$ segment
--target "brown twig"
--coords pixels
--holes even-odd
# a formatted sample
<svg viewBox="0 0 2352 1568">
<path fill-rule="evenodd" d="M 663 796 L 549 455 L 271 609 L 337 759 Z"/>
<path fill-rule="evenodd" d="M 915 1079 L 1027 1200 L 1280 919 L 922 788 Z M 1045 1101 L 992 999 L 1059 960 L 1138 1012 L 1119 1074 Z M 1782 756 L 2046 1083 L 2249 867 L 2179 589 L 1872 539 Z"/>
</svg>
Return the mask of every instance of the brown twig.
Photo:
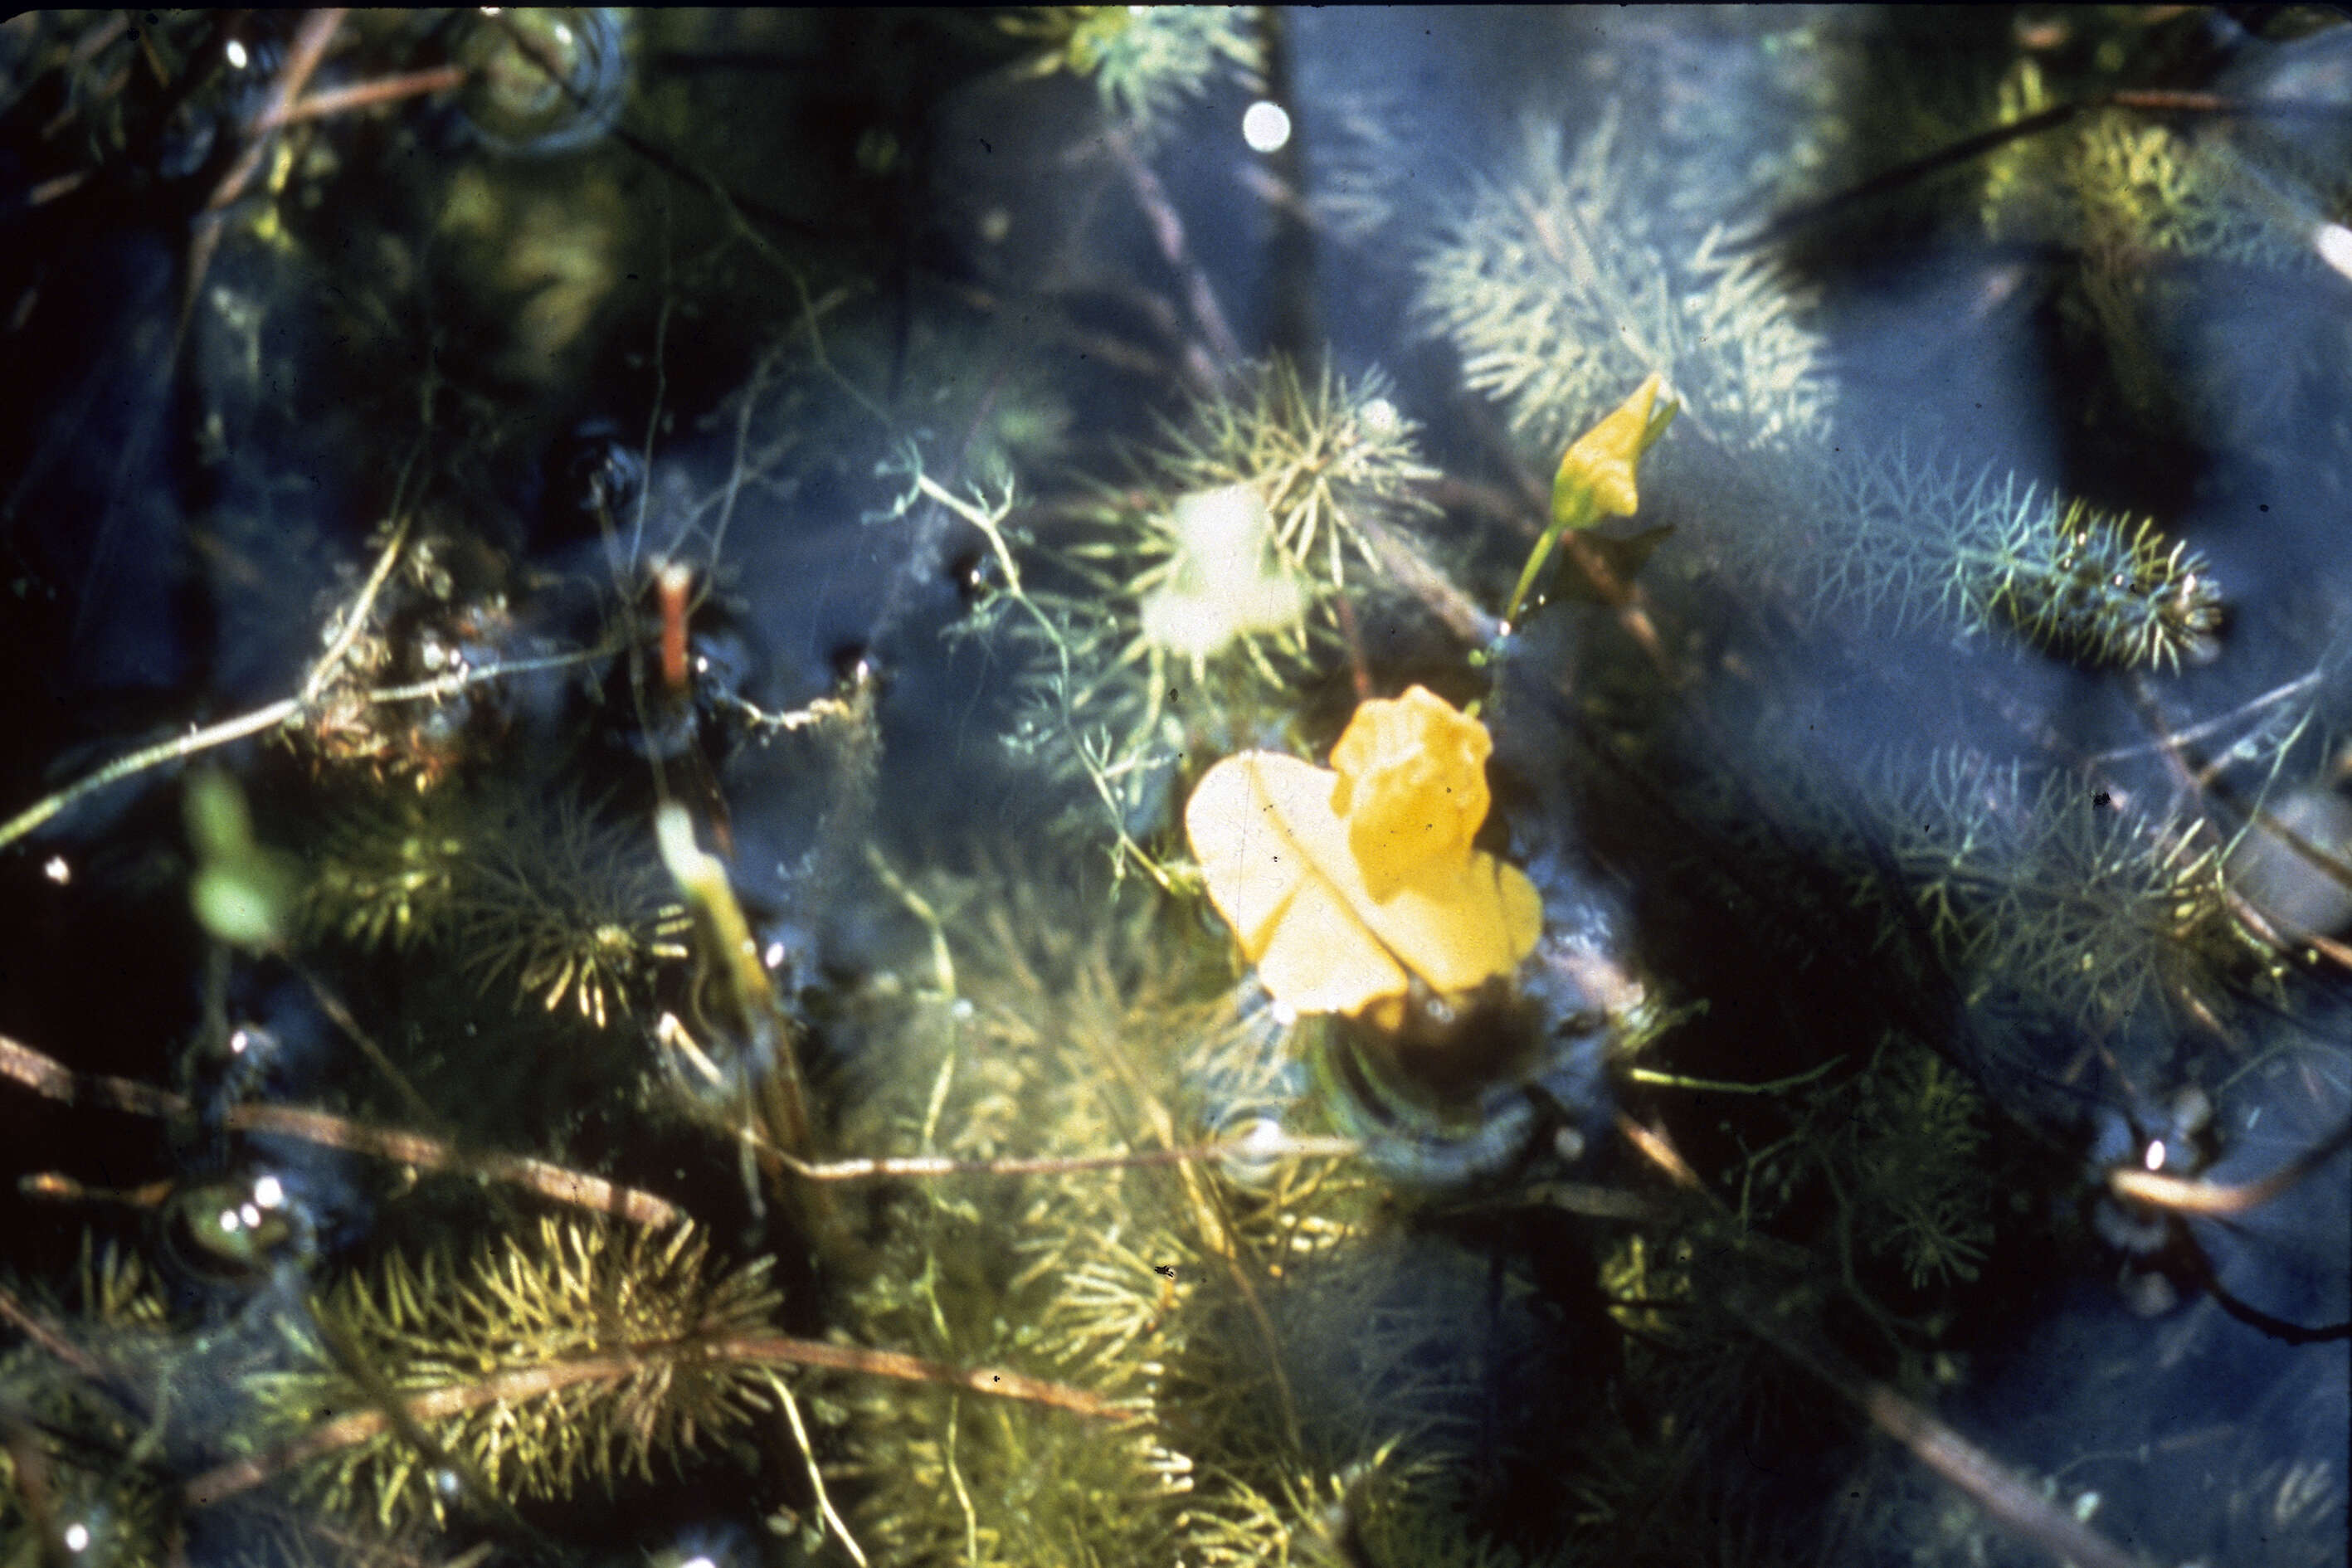
<svg viewBox="0 0 2352 1568">
<path fill-rule="evenodd" d="M 1245 1156 L 1253 1158 L 1344 1157 L 1360 1152 L 1356 1140 L 1335 1137 L 1285 1138 L 1265 1143 L 1244 1139 L 1222 1143 L 1082 1157 L 1017 1157 L 983 1160 L 961 1160 L 940 1156 L 879 1157 L 811 1163 L 789 1160 L 796 1173 L 814 1181 L 845 1181 L 894 1177 L 929 1177 L 964 1174 L 1010 1175 L 1054 1174 L 1177 1164 Z"/>
<path fill-rule="evenodd" d="M 2106 1175 L 2109 1187 L 2116 1195 L 2182 1213 L 2216 1215 L 2242 1214 L 2263 1205 L 2294 1187 L 2352 1142 L 2352 1121 L 2347 1121 L 2325 1139 L 2267 1177 L 2239 1184 L 2225 1184 L 2167 1175 L 2128 1165 L 2116 1167 Z"/>
<path fill-rule="evenodd" d="M 224 211 L 240 198 L 260 166 L 269 146 L 269 125 L 282 121 L 324 58 L 347 12 L 341 8 L 320 8 L 306 15 L 266 100 L 247 128 L 243 150 L 215 186 L 193 225 L 182 307 L 166 365 L 176 360 L 212 258 L 220 244 Z"/>
<path fill-rule="evenodd" d="M 375 1128 L 327 1111 L 290 1106 L 242 1104 L 230 1108 L 224 1123 L 232 1131 L 282 1136 L 434 1171 L 511 1184 L 566 1205 L 606 1214 L 641 1226 L 656 1229 L 677 1224 L 683 1213 L 666 1198 L 532 1157 L 494 1152 L 467 1153 L 439 1140 L 401 1130 Z"/>
<path fill-rule="evenodd" d="M 182 1116 L 189 1112 L 189 1103 L 179 1095 L 133 1080 L 96 1074 L 79 1074 L 51 1058 L 6 1037 L 0 1037 L 0 1078 L 10 1079 L 48 1099 L 66 1104 L 96 1106 L 153 1118 Z"/>
<path fill-rule="evenodd" d="M 937 1384 L 1071 1411 L 1093 1418 L 1112 1418 L 1125 1414 L 1118 1406 L 1076 1386 L 1005 1371 L 952 1366 L 908 1354 L 781 1336 L 728 1335 L 617 1353 L 589 1356 L 494 1373 L 477 1382 L 434 1390 L 404 1401 L 400 1411 L 411 1423 L 426 1424 L 496 1404 L 512 1404 L 547 1397 L 583 1384 L 619 1382 L 644 1373 L 649 1360 L 687 1356 L 729 1364 L 815 1367 Z M 370 1408 L 334 1417 L 269 1451 L 222 1465 L 188 1481 L 182 1495 L 190 1507 L 207 1507 L 230 1500 L 317 1458 L 378 1436 L 394 1426 L 390 1413 Z"/>
<path fill-rule="evenodd" d="M 238 716 L 120 757 L 37 802 L 0 825 L 0 849 L 35 830 L 85 796 L 123 779 L 305 718 L 319 703 L 323 695 L 289 697 Z M 512 674 L 572 666 L 607 657 L 617 649 L 608 646 L 576 652 L 507 661 L 497 665 L 467 668 L 413 685 L 369 689 L 354 694 L 360 707 L 435 699 Z"/>
<path fill-rule="evenodd" d="M 38 183 L 30 188 L 26 196 L 26 205 L 29 207 L 37 207 L 65 196 L 87 183 L 91 176 L 91 170 L 85 169 L 69 172 Z"/>
<path fill-rule="evenodd" d="M 1158 175 L 1138 152 L 1125 132 L 1113 131 L 1104 140 L 1151 229 L 1159 251 L 1182 281 L 1186 305 L 1204 342 L 1187 345 L 1187 367 L 1208 386 L 1218 386 L 1242 360 L 1242 351 L 1204 271 L 1191 252 L 1182 220 Z"/>
<path fill-rule="evenodd" d="M 268 95 L 247 128 L 245 147 L 207 199 L 205 211 L 215 214 L 236 201 L 259 168 L 267 151 L 267 132 L 283 122 L 325 56 L 347 12 L 341 8 L 322 8 L 310 12 L 299 28 Z"/>
<path fill-rule="evenodd" d="M 156 1209 L 176 1192 L 176 1183 L 168 1179 L 146 1183 L 133 1188 L 121 1189 L 89 1186 L 63 1172 L 33 1173 L 19 1178 L 18 1190 L 23 1195 L 64 1203 L 112 1204 L 141 1210 Z"/>
<path fill-rule="evenodd" d="M 1621 1110 L 1616 1117 L 1617 1129 L 1638 1151 L 1658 1166 L 1679 1187 L 1692 1191 L 1704 1191 L 1703 1183 L 1662 1130 L 1643 1126 Z"/>
<path fill-rule="evenodd" d="M 470 1153 L 423 1134 L 371 1126 L 331 1112 L 303 1108 L 246 1103 L 230 1107 L 222 1121 L 232 1131 L 281 1136 L 433 1171 L 514 1185 L 557 1202 L 605 1214 L 651 1229 L 670 1226 L 683 1215 L 667 1199 L 535 1158 L 494 1152 Z M 192 1116 L 192 1104 L 180 1095 L 130 1079 L 76 1072 L 57 1060 L 5 1037 L 0 1037 L 0 1074 L 58 1103 L 98 1106 L 164 1120 Z"/>
<path fill-rule="evenodd" d="M 266 115 L 253 128 L 257 135 L 293 123 L 327 117 L 448 90 L 464 83 L 467 74 L 464 67 L 453 64 L 393 75 L 324 90 L 290 103 L 275 115 Z"/>
<path fill-rule="evenodd" d="M 1501 632 L 1501 623 L 1482 609 L 1402 532 L 1367 513 L 1357 516 L 1357 528 L 1390 578 L 1423 605 L 1455 637 L 1473 649 L 1488 647 Z"/>
<path fill-rule="evenodd" d="M 1878 1427 L 1899 1442 L 1923 1465 L 1958 1488 L 1990 1518 L 2073 1568 L 2144 1568 L 2141 1560 L 2126 1552 L 2049 1499 L 1925 1409 L 1861 1372 L 1826 1343 L 1790 1324 L 1781 1312 L 1734 1297 L 1730 1310 L 1757 1336 L 1854 1405 Z"/>
<path fill-rule="evenodd" d="M 0 1319 L 14 1327 L 46 1353 L 89 1382 L 101 1382 L 109 1377 L 109 1370 L 21 1301 L 5 1287 L 0 1287 Z"/>
</svg>

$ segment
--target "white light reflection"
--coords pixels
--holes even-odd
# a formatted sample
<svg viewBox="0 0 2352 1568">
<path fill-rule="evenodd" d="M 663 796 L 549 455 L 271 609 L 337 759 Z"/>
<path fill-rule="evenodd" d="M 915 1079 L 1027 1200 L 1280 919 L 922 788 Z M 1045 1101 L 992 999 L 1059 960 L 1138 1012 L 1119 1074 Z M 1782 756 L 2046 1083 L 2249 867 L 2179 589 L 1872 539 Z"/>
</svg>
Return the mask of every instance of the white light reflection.
<svg viewBox="0 0 2352 1568">
<path fill-rule="evenodd" d="M 2352 279 L 2352 229 L 2341 224 L 2330 222 L 2320 226 L 2315 237 L 2315 246 L 2322 261 L 2347 279 Z"/>
<path fill-rule="evenodd" d="M 1289 116 L 1282 107 L 1271 101 L 1261 100 L 1250 105 L 1243 116 L 1242 128 L 1244 141 L 1251 149 L 1261 153 L 1272 153 L 1285 146 L 1290 138 L 1292 127 Z"/>
</svg>

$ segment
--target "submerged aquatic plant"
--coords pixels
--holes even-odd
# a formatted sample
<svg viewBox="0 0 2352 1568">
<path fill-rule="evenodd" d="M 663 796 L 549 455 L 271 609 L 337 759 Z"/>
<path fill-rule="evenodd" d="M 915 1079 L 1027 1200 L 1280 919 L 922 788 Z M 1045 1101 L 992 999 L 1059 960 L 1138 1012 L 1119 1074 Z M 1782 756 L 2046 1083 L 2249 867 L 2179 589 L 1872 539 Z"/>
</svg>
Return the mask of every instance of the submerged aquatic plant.
<svg viewBox="0 0 2352 1568">
<path fill-rule="evenodd" d="M 1623 386 L 1656 374 L 1703 437 L 1733 451 L 1782 449 L 1826 432 L 1831 400 L 1822 338 L 1799 321 L 1805 300 L 1769 259 L 1744 252 L 1720 229 L 1686 237 L 1654 220 L 1644 205 L 1643 155 L 1630 132 L 1613 116 L 1570 153 L 1557 123 L 1530 123 L 1518 170 L 1499 179 L 1484 179 L 1418 263 L 1418 311 L 1433 333 L 1454 344 L 1467 385 L 1504 404 L 1511 429 L 1538 454 L 1559 450 L 1616 401 Z"/>
<path fill-rule="evenodd" d="M 501 1497 L 562 1497 L 592 1481 L 606 1487 L 742 1426 L 775 1403 L 768 1367 L 735 1348 L 768 1331 L 780 1300 L 763 1261 L 722 1269 L 691 1226 L 660 1236 L 632 1227 L 550 1221 L 464 1261 L 392 1259 L 377 1279 L 352 1278 L 317 1302 L 318 1330 L 295 1330 L 301 1369 L 268 1374 L 253 1385 L 266 1424 L 279 1434 L 319 1433 L 331 1415 L 357 1411 L 331 1443 L 312 1438 L 301 1481 L 339 1510 L 370 1513 L 387 1525 L 404 1516 L 443 1517 L 454 1498 L 406 1431 L 382 1410 L 378 1387 L 393 1390 L 437 1449 Z"/>
<path fill-rule="evenodd" d="M 1981 475 L 1973 481 L 1898 452 L 1824 465 L 1807 541 L 1798 550 L 1818 559 L 1811 613 L 1818 617 L 1874 619 L 1894 628 L 1928 621 L 1961 637 L 2011 632 L 2036 647 L 2091 666 L 2174 668 L 2212 658 L 2223 608 L 2220 584 L 2202 557 L 2182 542 L 2168 541 L 2151 520 L 2117 517 L 2005 478 Z"/>
<path fill-rule="evenodd" d="M 358 946 L 404 949 L 446 933 L 456 915 L 457 883 L 467 868 L 467 835 L 471 826 L 456 792 L 398 792 L 352 803 L 336 811 L 328 822 L 303 894 L 303 923 L 313 934 L 331 934 Z"/>
<path fill-rule="evenodd" d="M 1436 511 L 1418 488 L 1435 475 L 1419 458 L 1417 425 L 1396 408 L 1379 373 L 1350 380 L 1325 365 L 1312 375 L 1278 355 L 1248 371 L 1240 388 L 1194 397 L 1181 416 L 1161 421 L 1159 443 L 1135 458 L 1138 483 L 1117 490 L 1105 485 L 1060 507 L 1051 524 L 1010 531 L 1011 499 L 993 508 L 959 501 L 960 514 L 989 533 L 997 570 L 969 634 L 998 625 L 1031 652 L 1022 677 L 1024 710 L 1007 741 L 1087 799 L 1074 818 L 1094 837 L 1109 812 L 1116 863 L 1165 876 L 1150 844 L 1181 758 L 1202 742 L 1227 751 L 1286 725 L 1299 689 L 1325 679 L 1339 658 L 1342 605 L 1390 568 L 1380 551 Z"/>
<path fill-rule="evenodd" d="M 490 838 L 491 851 L 468 866 L 455 898 L 455 938 L 484 989 L 503 982 L 550 1013 L 567 1008 L 601 1031 L 646 999 L 657 964 L 685 959 L 686 912 L 670 898 L 649 834 L 634 835 L 569 797 L 549 810 L 518 805 Z"/>
<path fill-rule="evenodd" d="M 1889 856 L 1905 879 L 1934 939 L 1975 1000 L 1995 991 L 2054 1014 L 2111 1027 L 2127 1021 L 2147 1002 L 2182 1003 L 2209 993 L 2238 965 L 2258 973 L 2266 948 L 2233 913 L 2218 847 L 2198 826 L 2156 820 L 2059 773 L 2031 779 L 2013 764 L 2002 769 L 1963 752 L 1937 755 L 1907 793 L 1885 805 Z"/>
<path fill-rule="evenodd" d="M 1036 41 L 1042 49 L 1028 68 L 1039 76 L 1063 72 L 1093 81 L 1104 107 L 1117 121 L 1151 135 L 1189 100 L 1202 97 L 1222 74 L 1254 82 L 1261 68 L 1259 44 L 1248 7 L 1182 4 L 1178 5 L 1036 6 L 1002 19 L 999 25 L 1013 36 Z"/>
<path fill-rule="evenodd" d="M 1286 569 L 1267 560 L 1275 538 L 1272 519 L 1255 490 L 1237 485 L 1179 498 L 1171 511 L 1176 546 L 1162 581 L 1141 598 L 1140 621 L 1143 637 L 1153 646 L 1190 657 L 1197 665 L 1239 638 L 1264 635 L 1278 637 L 1297 630 L 1307 605 L 1304 591 Z"/>
</svg>

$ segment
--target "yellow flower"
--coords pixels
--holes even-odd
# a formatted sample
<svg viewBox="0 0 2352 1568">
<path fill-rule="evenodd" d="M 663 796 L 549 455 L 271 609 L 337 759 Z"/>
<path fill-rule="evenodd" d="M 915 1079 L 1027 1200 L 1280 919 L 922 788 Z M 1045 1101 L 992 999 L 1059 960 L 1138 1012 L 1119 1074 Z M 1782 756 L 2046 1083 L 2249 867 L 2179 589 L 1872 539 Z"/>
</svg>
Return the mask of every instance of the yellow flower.
<svg viewBox="0 0 2352 1568">
<path fill-rule="evenodd" d="M 1275 752 L 1247 752 L 1223 760 L 1204 775 L 1186 808 L 1187 832 L 1212 898 L 1272 996 L 1300 1013 L 1340 1012 L 1394 1022 L 1414 977 L 1440 993 L 1463 993 L 1515 968 L 1541 933 L 1540 899 L 1523 873 L 1470 847 L 1491 802 L 1483 770 L 1493 743 L 1484 727 L 1422 688 L 1399 700 L 1364 702 L 1333 752 L 1336 773 Z"/>
<path fill-rule="evenodd" d="M 1363 702 L 1330 756 L 1339 781 L 1331 795 L 1331 809 L 1348 823 L 1349 847 L 1374 899 L 1385 899 L 1417 876 L 1464 860 L 1491 804 L 1484 768 L 1493 742 L 1484 725 L 1418 685 L 1398 700 Z"/>
<path fill-rule="evenodd" d="M 1633 516 L 1639 510 L 1636 473 L 1639 459 L 1660 437 L 1680 406 L 1670 401 L 1663 412 L 1653 412 L 1663 378 L 1654 372 L 1620 405 L 1569 447 L 1556 474 L 1552 495 L 1552 518 L 1555 528 L 1588 528 L 1606 516 Z"/>
<path fill-rule="evenodd" d="M 1610 516 L 1633 516 L 1638 510 L 1637 466 L 1644 454 L 1661 438 L 1679 410 L 1679 404 L 1670 400 L 1661 408 L 1655 405 L 1663 377 L 1653 372 L 1627 400 L 1570 445 L 1558 468 L 1552 491 L 1550 521 L 1529 555 L 1502 618 L 1507 628 L 1517 624 L 1552 551 L 1565 531 L 1590 528 Z"/>
</svg>

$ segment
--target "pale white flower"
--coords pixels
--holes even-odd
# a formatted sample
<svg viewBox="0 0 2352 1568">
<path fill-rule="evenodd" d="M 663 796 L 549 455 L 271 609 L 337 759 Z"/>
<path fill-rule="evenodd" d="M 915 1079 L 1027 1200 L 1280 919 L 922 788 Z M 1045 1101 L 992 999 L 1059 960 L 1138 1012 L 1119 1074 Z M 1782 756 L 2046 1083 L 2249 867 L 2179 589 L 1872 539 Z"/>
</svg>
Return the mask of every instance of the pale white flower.
<svg viewBox="0 0 2352 1568">
<path fill-rule="evenodd" d="M 1272 549 L 1274 522 L 1263 499 L 1248 486 L 1235 485 L 1182 497 L 1171 510 L 1177 549 L 1165 580 L 1142 602 L 1141 623 L 1146 638 L 1155 645 L 1198 660 L 1213 656 L 1238 637 L 1287 631 L 1297 626 L 1306 608 L 1306 594 Z"/>
</svg>

